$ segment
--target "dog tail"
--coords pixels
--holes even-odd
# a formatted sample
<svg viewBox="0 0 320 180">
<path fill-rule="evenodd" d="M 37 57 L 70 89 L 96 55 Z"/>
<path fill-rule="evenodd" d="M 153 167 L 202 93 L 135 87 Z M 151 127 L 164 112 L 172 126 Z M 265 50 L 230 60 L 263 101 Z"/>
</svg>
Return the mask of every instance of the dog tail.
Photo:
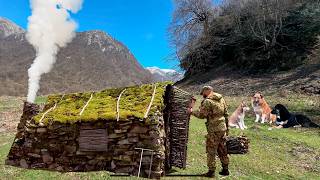
<svg viewBox="0 0 320 180">
<path fill-rule="evenodd" d="M 317 124 L 313 122 L 310 122 L 310 127 L 315 128 L 320 128 L 320 125 Z"/>
</svg>

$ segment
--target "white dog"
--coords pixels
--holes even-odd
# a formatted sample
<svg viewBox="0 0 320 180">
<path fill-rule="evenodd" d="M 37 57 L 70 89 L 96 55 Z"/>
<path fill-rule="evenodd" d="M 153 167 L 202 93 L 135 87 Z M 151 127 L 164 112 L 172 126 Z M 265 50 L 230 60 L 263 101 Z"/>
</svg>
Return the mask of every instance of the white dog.
<svg viewBox="0 0 320 180">
<path fill-rule="evenodd" d="M 244 122 L 245 114 L 246 112 L 250 110 L 249 105 L 248 107 L 244 101 L 242 101 L 242 102 L 232 115 L 230 116 L 229 121 L 229 127 L 241 128 L 239 129 L 243 130 L 248 128 L 246 127 Z"/>
</svg>

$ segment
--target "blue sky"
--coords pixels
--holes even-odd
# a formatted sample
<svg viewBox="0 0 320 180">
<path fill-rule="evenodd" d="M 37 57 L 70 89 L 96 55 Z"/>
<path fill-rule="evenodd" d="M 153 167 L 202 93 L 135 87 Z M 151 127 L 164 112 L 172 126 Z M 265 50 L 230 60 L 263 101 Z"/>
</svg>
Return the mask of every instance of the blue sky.
<svg viewBox="0 0 320 180">
<path fill-rule="evenodd" d="M 108 33 L 118 40 L 124 43 L 130 50 L 144 67 L 155 66 L 162 68 L 177 68 L 177 62 L 173 61 L 168 61 L 167 57 L 171 54 L 172 50 L 169 45 L 167 34 L 167 28 L 170 22 L 173 9 L 173 5 L 171 0 L 84 0 L 83 8 L 78 14 L 71 16 L 77 21 L 79 25 L 78 31 L 95 30 L 102 30 Z M 13 21 L 24 28 L 27 26 L 27 17 L 30 16 L 29 0 L 0 0 L 0 16 L 7 18 Z"/>
</svg>

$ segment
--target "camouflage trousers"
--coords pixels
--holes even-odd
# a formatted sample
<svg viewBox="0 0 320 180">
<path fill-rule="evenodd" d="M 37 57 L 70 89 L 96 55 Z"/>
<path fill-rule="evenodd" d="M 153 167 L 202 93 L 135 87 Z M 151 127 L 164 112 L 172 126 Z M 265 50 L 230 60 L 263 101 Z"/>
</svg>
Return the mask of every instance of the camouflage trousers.
<svg viewBox="0 0 320 180">
<path fill-rule="evenodd" d="M 216 167 L 216 156 L 217 154 L 222 164 L 222 167 L 227 167 L 229 163 L 229 159 L 226 146 L 225 145 L 226 140 L 225 137 L 225 131 L 219 131 L 221 132 L 216 132 L 208 134 L 206 138 L 207 138 L 206 143 L 207 161 L 207 165 L 209 169 L 215 171 Z"/>
</svg>

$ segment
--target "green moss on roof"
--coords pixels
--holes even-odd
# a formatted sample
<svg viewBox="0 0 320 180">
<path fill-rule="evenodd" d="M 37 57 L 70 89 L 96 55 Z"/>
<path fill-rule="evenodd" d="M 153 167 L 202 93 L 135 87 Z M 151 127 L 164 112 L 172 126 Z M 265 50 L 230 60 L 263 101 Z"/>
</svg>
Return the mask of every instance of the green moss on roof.
<svg viewBox="0 0 320 180">
<path fill-rule="evenodd" d="M 45 124 L 56 121 L 64 123 L 73 123 L 81 121 L 84 122 L 99 120 L 117 120 L 117 115 L 116 110 L 118 97 L 123 90 L 126 89 L 121 98 L 119 103 L 120 121 L 124 121 L 131 117 L 135 117 L 141 119 L 143 119 L 151 100 L 154 89 L 154 84 L 148 84 L 146 85 L 129 87 L 125 88 L 109 89 L 98 92 L 90 92 L 61 95 L 50 95 L 43 111 L 33 118 L 37 122 L 39 122 L 45 112 L 51 108 L 57 103 L 56 108 L 46 114 L 45 115 L 42 121 Z M 156 84 L 157 87 L 155 97 L 149 113 L 149 116 L 158 111 L 162 111 L 164 107 L 163 98 L 166 86 L 171 83 L 166 82 Z M 82 115 L 80 116 L 81 111 L 90 98 L 93 93 L 93 97 L 86 108 Z"/>
</svg>

